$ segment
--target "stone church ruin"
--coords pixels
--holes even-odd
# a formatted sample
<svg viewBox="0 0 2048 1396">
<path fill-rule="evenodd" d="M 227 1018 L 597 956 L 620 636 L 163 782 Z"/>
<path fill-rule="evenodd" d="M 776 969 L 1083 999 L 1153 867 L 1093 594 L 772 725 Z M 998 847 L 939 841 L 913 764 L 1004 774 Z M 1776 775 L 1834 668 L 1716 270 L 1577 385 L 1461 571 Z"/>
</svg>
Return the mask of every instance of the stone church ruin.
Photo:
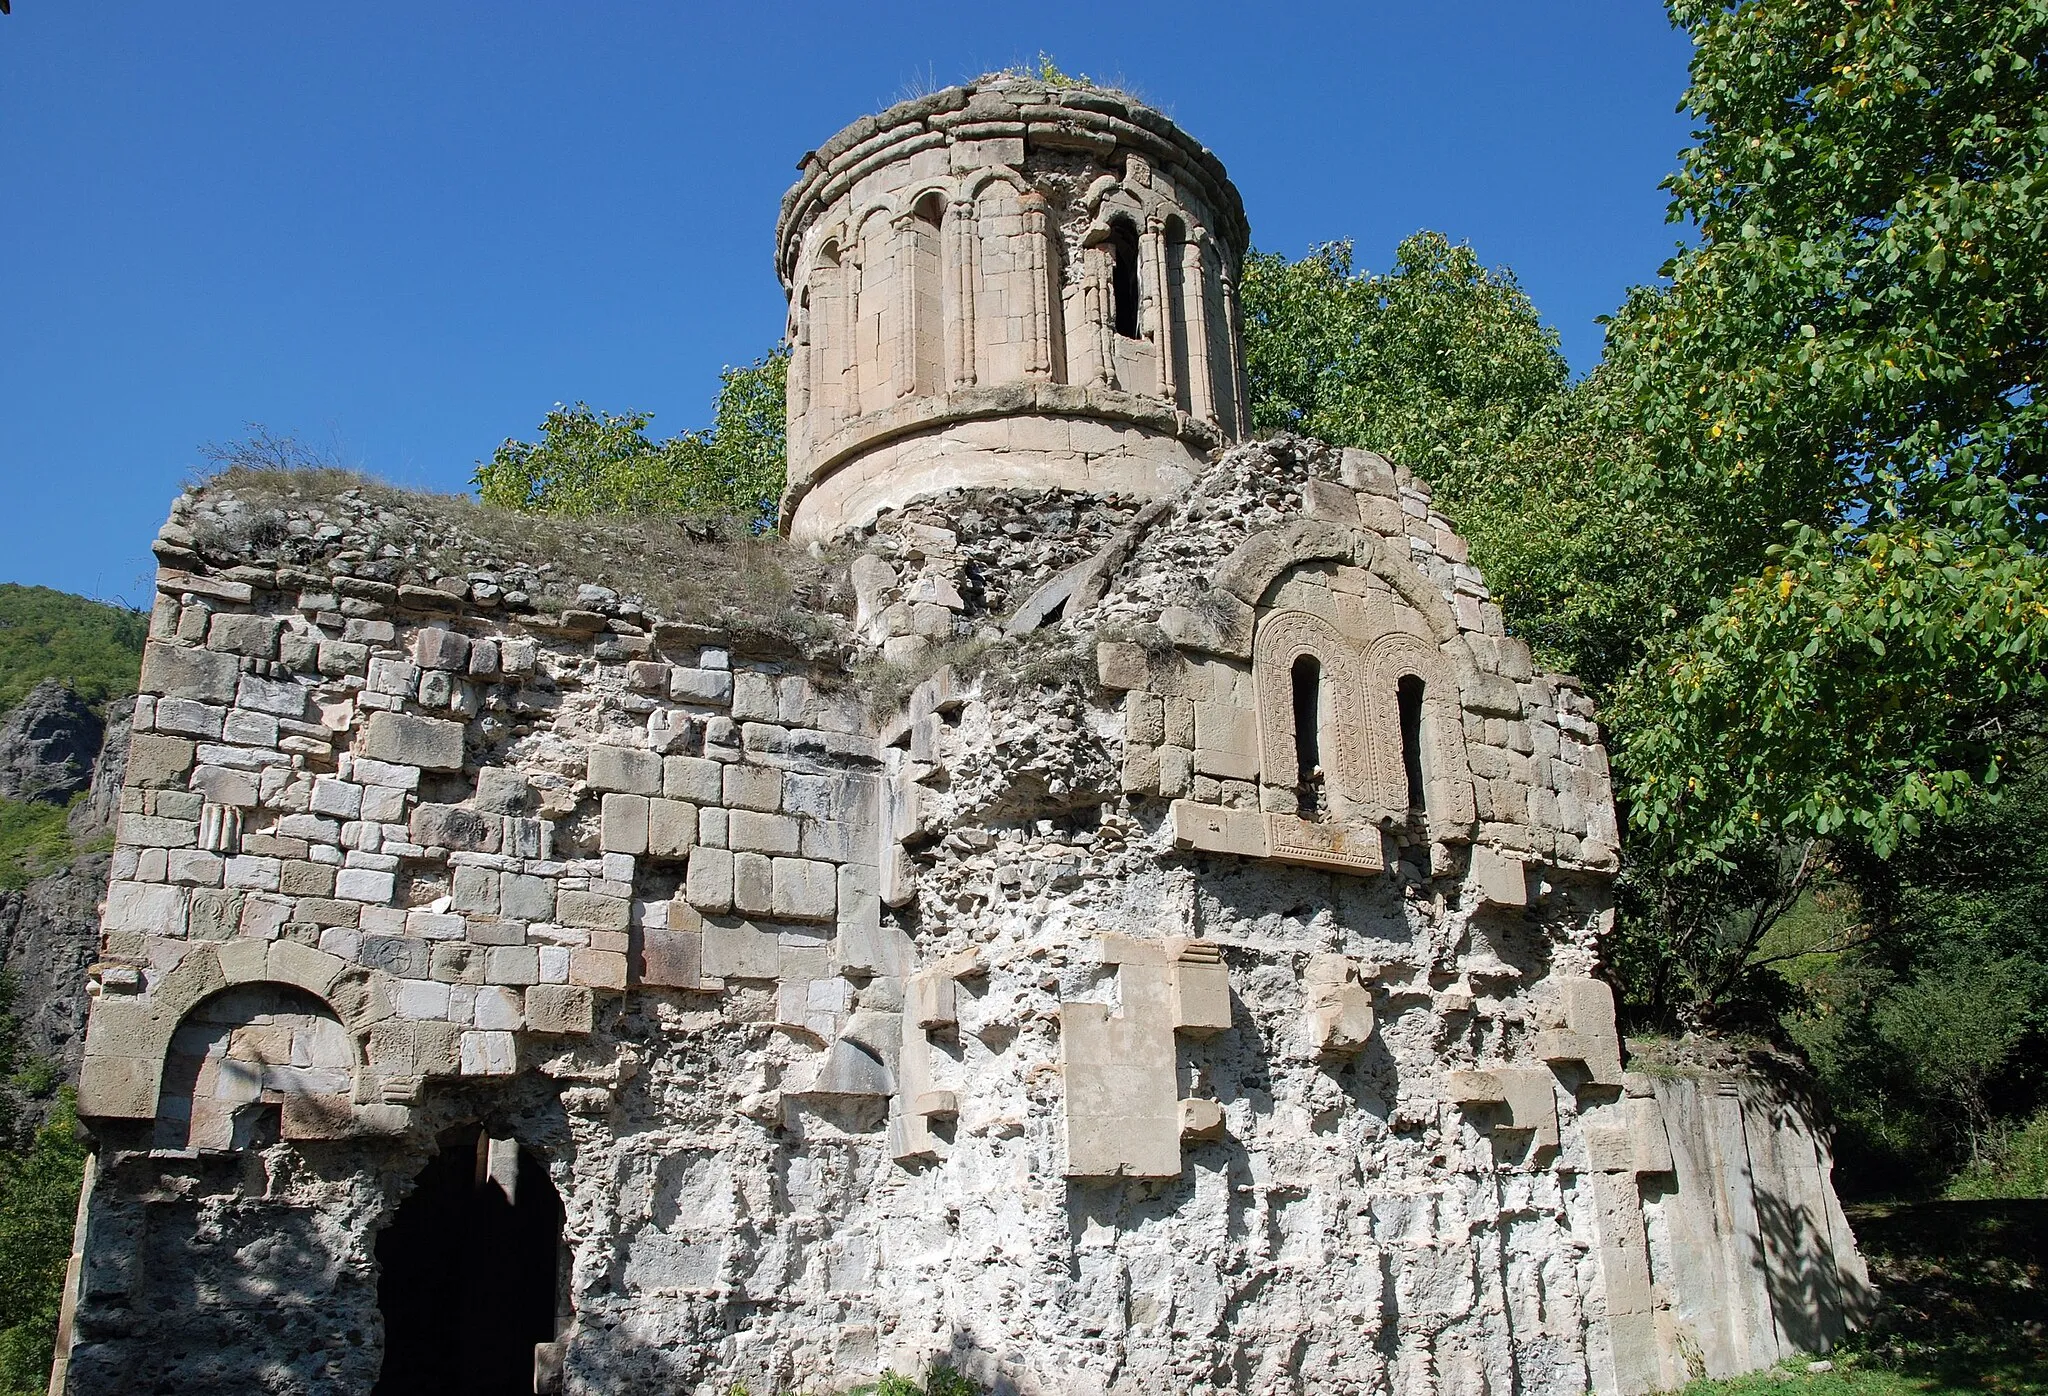
<svg viewBox="0 0 2048 1396">
<path fill-rule="evenodd" d="M 805 159 L 776 234 L 789 303 L 789 471 L 779 539 L 713 541 L 673 567 L 721 571 L 766 548 L 804 580 L 772 604 L 686 613 L 508 544 L 476 510 L 327 477 L 227 478 L 180 497 L 165 528 L 86 1040 L 79 1110 L 94 1138 L 53 1392 L 407 1393 L 832 1391 L 943 1360 L 998 1391 L 1024 1393 L 1642 1393 L 1827 1347 L 1868 1294 L 1820 1135 L 1793 1093 L 1746 1073 L 1632 1071 L 1597 964 L 1619 848 L 1605 750 L 1579 686 L 1535 668 L 1420 480 L 1371 452 L 1248 436 L 1235 280 L 1249 233 L 1219 160 L 1158 113 L 1114 92 L 999 77 L 858 120 Z"/>
</svg>

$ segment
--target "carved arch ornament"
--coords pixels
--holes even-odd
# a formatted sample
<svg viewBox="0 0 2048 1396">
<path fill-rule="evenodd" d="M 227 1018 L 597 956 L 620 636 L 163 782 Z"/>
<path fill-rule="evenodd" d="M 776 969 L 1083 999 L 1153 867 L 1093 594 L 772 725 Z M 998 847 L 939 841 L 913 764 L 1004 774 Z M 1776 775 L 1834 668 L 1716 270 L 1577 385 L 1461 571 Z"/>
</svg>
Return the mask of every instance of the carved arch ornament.
<svg viewBox="0 0 2048 1396">
<path fill-rule="evenodd" d="M 1366 675 L 1354 647 L 1327 620 L 1307 612 L 1288 610 L 1265 613 L 1257 623 L 1253 654 L 1263 783 L 1269 786 L 1293 785 L 1297 746 L 1292 674 L 1297 659 L 1310 656 L 1321 666 L 1320 745 L 1322 750 L 1332 816 L 1341 822 L 1357 820 L 1367 808 L 1375 808 L 1376 780 L 1354 715 L 1363 712 L 1367 700 Z"/>
</svg>

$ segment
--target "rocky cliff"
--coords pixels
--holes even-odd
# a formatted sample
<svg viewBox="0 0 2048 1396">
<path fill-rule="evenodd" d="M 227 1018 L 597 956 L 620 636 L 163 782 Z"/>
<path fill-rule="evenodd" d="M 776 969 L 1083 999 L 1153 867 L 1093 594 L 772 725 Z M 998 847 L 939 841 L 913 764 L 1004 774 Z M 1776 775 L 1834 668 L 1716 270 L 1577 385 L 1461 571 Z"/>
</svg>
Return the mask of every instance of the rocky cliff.
<svg viewBox="0 0 2048 1396">
<path fill-rule="evenodd" d="M 57 806 L 73 804 L 67 825 L 77 853 L 70 861 L 14 890 L 0 889 L 0 969 L 15 978 L 14 1011 L 22 1023 L 22 1050 L 57 1063 L 66 1082 L 76 1082 L 81 1061 L 87 1009 L 85 972 L 98 947 L 98 906 L 108 883 L 110 852 L 96 847 L 112 831 L 128 744 L 130 700 L 116 700 L 104 717 L 61 681 L 50 679 L 40 682 L 0 726 L 0 798 Z"/>
</svg>

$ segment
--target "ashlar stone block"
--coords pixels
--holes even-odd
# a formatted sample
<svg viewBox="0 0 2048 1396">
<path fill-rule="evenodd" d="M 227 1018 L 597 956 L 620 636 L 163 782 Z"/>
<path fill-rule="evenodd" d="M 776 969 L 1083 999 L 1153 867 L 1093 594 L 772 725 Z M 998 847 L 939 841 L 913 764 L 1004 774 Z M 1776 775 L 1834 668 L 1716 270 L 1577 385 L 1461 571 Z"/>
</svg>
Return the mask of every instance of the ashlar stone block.
<svg viewBox="0 0 2048 1396">
<path fill-rule="evenodd" d="M 676 929 L 644 928 L 638 934 L 638 963 L 628 965 L 634 979 L 643 987 L 694 989 L 703 987 L 702 955 L 703 937 L 700 922 L 700 929 Z"/>
<path fill-rule="evenodd" d="M 412 649 L 414 662 L 424 669 L 456 673 L 465 672 L 468 668 L 471 649 L 471 639 L 460 632 L 442 627 L 426 627 L 414 633 Z"/>
<path fill-rule="evenodd" d="M 537 984 L 525 990 L 524 1012 L 528 1031 L 549 1035 L 582 1035 L 591 1032 L 594 1026 L 594 1000 L 590 987 L 574 984 Z"/>
<path fill-rule="evenodd" d="M 734 850 L 786 856 L 798 854 L 799 849 L 799 823 L 789 816 L 744 810 L 731 810 L 728 821 L 728 844 Z"/>
<path fill-rule="evenodd" d="M 680 668 L 669 674 L 669 695 L 680 702 L 708 705 L 723 705 L 730 702 L 733 690 L 733 677 L 729 671 L 719 670 Z"/>
<path fill-rule="evenodd" d="M 140 679 L 141 692 L 225 705 L 233 701 L 241 674 L 238 659 L 229 654 L 152 642 L 146 648 Z"/>
<path fill-rule="evenodd" d="M 1557 1149 L 1560 1139 L 1555 1092 L 1555 1079 L 1551 1072 L 1542 1068 L 1496 1068 L 1493 1073 L 1499 1082 L 1508 1110 L 1508 1121 L 1504 1128 L 1532 1132 L 1534 1149 Z"/>
<path fill-rule="evenodd" d="M 1208 1036 L 1228 1029 L 1233 1021 L 1228 976 L 1218 947 L 1212 943 L 1191 940 L 1182 948 L 1171 966 L 1171 978 L 1174 1030 L 1194 1036 Z"/>
<path fill-rule="evenodd" d="M 1180 848 L 1206 852 L 1262 858 L 1269 854 L 1266 817 L 1257 811 L 1228 809 L 1201 804 L 1191 800 L 1175 800 L 1170 809 L 1175 845 Z"/>
<path fill-rule="evenodd" d="M 1471 882 L 1479 901 L 1485 904 L 1510 908 L 1523 908 L 1529 905 L 1528 878 L 1525 864 L 1522 859 L 1510 853 L 1484 845 L 1476 845 L 1471 852 Z"/>
<path fill-rule="evenodd" d="M 623 991 L 627 985 L 628 958 L 625 952 L 590 948 L 573 948 L 570 957 L 570 985 L 610 991 Z"/>
<path fill-rule="evenodd" d="M 640 795 L 609 793 L 603 796 L 601 804 L 601 846 L 605 852 L 638 856 L 647 853 L 649 828 L 649 799 Z"/>
<path fill-rule="evenodd" d="M 773 909 L 773 860 L 764 854 L 749 852 L 736 852 L 733 856 L 733 907 L 743 914 L 768 915 Z"/>
<path fill-rule="evenodd" d="M 1584 1065 L 1593 1085 L 1612 1088 L 1623 1083 L 1618 1034 L 1615 1023 L 1612 988 L 1604 981 L 1587 977 L 1564 976 L 1550 981 L 1545 990 L 1536 1047 L 1537 1054 L 1549 1063 L 1576 1062 Z"/>
<path fill-rule="evenodd" d="M 587 760 L 587 781 L 598 790 L 646 796 L 662 794 L 663 758 L 657 753 L 639 749 L 600 745 L 589 748 Z"/>
<path fill-rule="evenodd" d="M 783 776 L 779 769 L 742 763 L 723 767 L 723 804 L 730 808 L 772 813 L 781 809 Z"/>
<path fill-rule="evenodd" d="M 689 905 L 701 912 L 722 915 L 732 909 L 734 865 L 732 852 L 721 848 L 699 846 L 690 853 L 686 875 L 685 897 Z"/>
<path fill-rule="evenodd" d="M 363 753 L 374 761 L 440 771 L 459 771 L 463 762 L 464 723 L 391 712 L 372 713 L 367 725 Z"/>
<path fill-rule="evenodd" d="M 719 920 L 705 922 L 701 946 L 703 974 L 712 978 L 773 979 L 778 977 L 781 965 L 781 950 L 777 936 L 748 922 Z"/>
<path fill-rule="evenodd" d="M 1113 1017 L 1105 1004 L 1063 1003 L 1060 1010 L 1067 1142 L 1066 1176 L 1082 1178 L 1168 1178 L 1181 1172 L 1179 1102 L 1169 986 L 1165 965 L 1126 964 L 1120 969 L 1122 1011 Z"/>
<path fill-rule="evenodd" d="M 717 806 L 721 804 L 723 783 L 722 773 L 725 768 L 721 763 L 700 757 L 670 756 L 663 759 L 663 793 L 668 799 L 685 801 L 700 806 Z"/>
<path fill-rule="evenodd" d="M 837 913 L 837 869 L 830 863 L 787 857 L 772 858 L 771 913 L 779 918 L 800 921 L 835 921 Z M 756 855 L 740 854 L 741 859 L 749 859 Z"/>
<path fill-rule="evenodd" d="M 1371 990 L 1357 979 L 1357 966 L 1346 956 L 1326 954 L 1312 955 L 1304 983 L 1310 1037 L 1319 1053 L 1330 1056 L 1351 1056 L 1363 1050 L 1368 1044 L 1376 1026 Z"/>
<path fill-rule="evenodd" d="M 136 733 L 131 740 L 125 783 L 132 788 L 165 788 L 183 783 L 187 772 L 191 770 L 196 749 L 195 743 L 187 739 L 148 733 Z"/>
<path fill-rule="evenodd" d="M 262 615 L 216 613 L 210 618 L 206 643 L 209 649 L 263 659 L 275 658 L 278 647 L 279 620 Z"/>
<path fill-rule="evenodd" d="M 561 890 L 556 897 L 556 914 L 559 921 L 568 926 L 595 930 L 625 931 L 630 923 L 631 904 L 628 899 L 589 891 Z"/>
<path fill-rule="evenodd" d="M 503 818 L 457 805 L 424 804 L 414 810 L 409 825 L 412 842 L 422 847 L 450 849 L 455 851 L 492 853 L 500 849 L 503 833 Z"/>
<path fill-rule="evenodd" d="M 505 874 L 500 883 L 501 912 L 508 917 L 529 921 L 552 921 L 555 917 L 555 885 L 553 879 L 521 874 Z"/>
<path fill-rule="evenodd" d="M 695 843 L 698 824 L 698 811 L 695 805 L 671 799 L 655 798 L 648 800 L 647 855 L 659 859 L 679 859 L 686 856 Z"/>
<path fill-rule="evenodd" d="M 513 1075 L 517 1068 L 517 1054 L 514 1036 L 511 1031 L 466 1031 L 461 1034 L 461 1051 L 460 1070 L 462 1075 L 477 1076 Z"/>
</svg>

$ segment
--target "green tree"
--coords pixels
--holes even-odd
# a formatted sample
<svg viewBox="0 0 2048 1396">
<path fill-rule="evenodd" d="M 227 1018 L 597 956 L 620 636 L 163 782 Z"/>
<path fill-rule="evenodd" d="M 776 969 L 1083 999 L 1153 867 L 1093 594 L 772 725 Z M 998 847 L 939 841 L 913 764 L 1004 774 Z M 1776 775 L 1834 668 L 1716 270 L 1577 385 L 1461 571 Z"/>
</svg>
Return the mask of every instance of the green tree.
<svg viewBox="0 0 2048 1396">
<path fill-rule="evenodd" d="M 76 1136 L 71 1092 L 66 1088 L 46 1123 L 36 1130 L 26 1147 L 0 1157 L 0 1394 L 41 1393 L 47 1386 L 86 1153 Z"/>
<path fill-rule="evenodd" d="M 1631 815 L 1667 859 L 1725 861 L 1761 841 L 1825 837 L 1889 853 L 1930 819 L 1956 814 L 1972 787 L 1995 783 L 2043 690 L 2048 643 L 2040 486 L 2045 410 L 2037 400 L 2048 296 L 2039 268 L 2048 236 L 2048 3 L 1952 5 L 1935 0 L 1748 0 L 1740 5 L 1674 0 L 1671 13 L 1696 42 L 1687 102 L 1700 128 L 1670 185 L 1673 217 L 1695 224 L 1699 242 L 1667 266 L 1668 286 L 1634 294 L 1610 329 L 1607 369 L 1625 381 L 1657 465 L 1651 499 L 1685 493 L 1714 527 L 1689 591 L 1714 601 L 1658 642 L 1613 709 Z"/>
<path fill-rule="evenodd" d="M 1350 242 L 1326 243 L 1298 261 L 1255 251 L 1248 255 L 1241 280 L 1241 305 L 1253 426 L 1260 431 L 1293 430 L 1338 444 L 1367 446 L 1407 465 L 1450 497 L 1466 496 L 1508 443 L 1561 394 L 1569 375 L 1554 331 L 1544 326 L 1510 271 L 1485 268 L 1469 246 L 1425 230 L 1400 243 L 1390 273 L 1353 272 Z"/>
<path fill-rule="evenodd" d="M 515 510 L 568 515 L 665 513 L 738 516 L 759 527 L 771 524 L 784 482 L 786 453 L 785 410 L 787 355 L 779 350 L 746 366 L 724 370 L 711 428 L 656 441 L 646 434 L 650 414 L 600 412 L 583 403 L 557 407 L 542 421 L 537 443 L 508 439 L 476 470 L 474 480 L 484 503 Z"/>
<path fill-rule="evenodd" d="M 12 1011 L 17 987 L 12 977 L 0 974 L 0 1396 L 42 1391 L 47 1383 L 86 1151 L 76 1137 L 72 1095 L 68 1087 L 54 1100 L 41 1103 L 48 1116 L 39 1126 L 30 1105 L 33 1094 L 48 1094 L 57 1077 L 48 1063 L 24 1059 L 19 1021 Z"/>
<path fill-rule="evenodd" d="M 135 691 L 149 614 L 42 587 L 0 583 L 0 713 L 16 705 L 39 680 L 60 677 L 91 705 Z"/>
</svg>

